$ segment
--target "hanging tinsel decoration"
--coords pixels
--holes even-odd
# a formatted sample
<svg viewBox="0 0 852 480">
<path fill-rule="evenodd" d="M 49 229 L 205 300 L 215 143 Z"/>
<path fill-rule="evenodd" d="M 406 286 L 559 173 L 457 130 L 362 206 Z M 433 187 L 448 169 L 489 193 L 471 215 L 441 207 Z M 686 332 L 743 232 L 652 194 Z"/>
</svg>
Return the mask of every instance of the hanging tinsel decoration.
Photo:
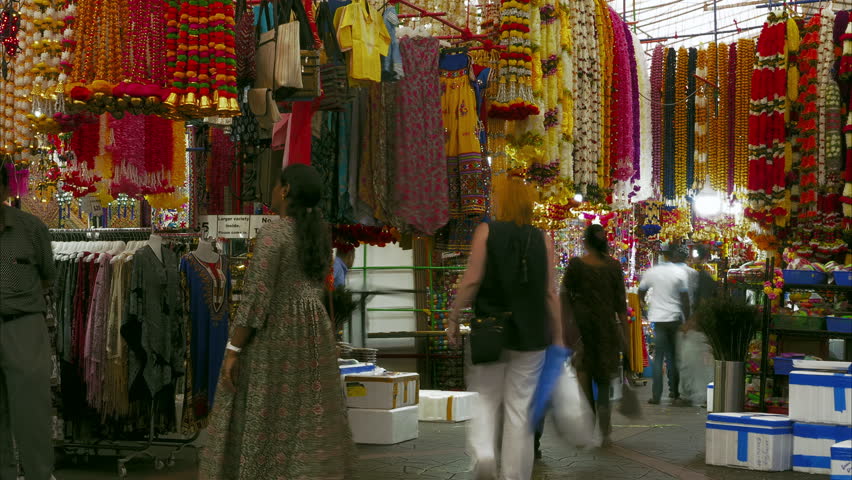
<svg viewBox="0 0 852 480">
<path fill-rule="evenodd" d="M 664 93 L 663 98 L 664 104 L 663 127 L 663 176 L 662 181 L 663 197 L 667 199 L 675 199 L 675 116 L 677 55 L 674 49 L 667 49 L 666 55 Z"/>
<path fill-rule="evenodd" d="M 674 195 L 679 198 L 685 197 L 687 193 L 686 157 L 687 153 L 687 106 L 686 101 L 689 51 L 684 47 L 680 47 L 677 52 L 677 59 L 674 90 L 674 117 L 673 122 L 674 168 L 673 172 L 675 185 Z"/>
<path fill-rule="evenodd" d="M 686 94 L 687 98 L 686 115 L 686 190 L 688 191 L 693 189 L 695 174 L 696 138 L 696 78 L 698 51 L 694 48 L 689 48 L 688 53 L 687 78 L 687 90 Z"/>
<path fill-rule="evenodd" d="M 664 81 L 663 74 L 665 59 L 665 49 L 660 45 L 656 46 L 652 55 L 650 100 L 652 133 L 653 142 L 652 149 L 652 188 L 655 193 L 660 193 L 660 180 L 662 177 L 664 144 L 663 138 L 663 99 Z"/>
</svg>

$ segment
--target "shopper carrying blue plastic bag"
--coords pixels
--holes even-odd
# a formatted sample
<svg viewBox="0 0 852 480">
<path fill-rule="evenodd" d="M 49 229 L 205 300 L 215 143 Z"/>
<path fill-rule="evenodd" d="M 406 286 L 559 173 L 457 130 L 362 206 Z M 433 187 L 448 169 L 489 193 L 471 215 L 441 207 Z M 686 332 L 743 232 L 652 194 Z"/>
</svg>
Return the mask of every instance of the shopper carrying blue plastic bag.
<svg viewBox="0 0 852 480">
<path fill-rule="evenodd" d="M 531 420 L 531 428 L 536 429 L 543 421 L 551 405 L 552 396 L 558 382 L 565 371 L 565 364 L 572 354 L 572 350 L 566 347 L 553 345 L 547 348 L 544 363 L 532 401 L 531 406 L 532 411 Z"/>
</svg>

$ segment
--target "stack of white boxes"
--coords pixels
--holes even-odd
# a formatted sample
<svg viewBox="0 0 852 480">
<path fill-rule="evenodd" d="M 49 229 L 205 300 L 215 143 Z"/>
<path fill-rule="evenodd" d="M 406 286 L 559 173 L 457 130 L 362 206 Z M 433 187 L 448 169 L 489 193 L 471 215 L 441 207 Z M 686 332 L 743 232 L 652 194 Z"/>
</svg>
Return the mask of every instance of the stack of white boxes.
<svg viewBox="0 0 852 480">
<path fill-rule="evenodd" d="M 478 399 L 478 393 L 474 392 L 423 390 L 420 394 L 419 419 L 425 422 L 461 422 L 471 420 L 475 406 Z"/>
<path fill-rule="evenodd" d="M 801 361 L 794 361 L 795 370 L 790 373 L 790 418 L 795 422 L 793 430 L 794 434 L 792 464 L 793 470 L 801 472 L 827 475 L 832 474 L 832 457 L 833 447 L 837 446 L 836 452 L 842 452 L 842 444 L 852 439 L 852 371 L 848 363 Z M 846 472 L 846 476 L 832 478 L 852 480 L 852 472 Z"/>
<path fill-rule="evenodd" d="M 792 433 L 793 425 L 789 418 L 784 415 L 740 413 L 715 413 L 709 415 L 706 424 L 706 464 L 737 467 L 763 471 L 784 471 L 790 469 L 793 438 Z"/>
<path fill-rule="evenodd" d="M 418 419 L 419 389 L 419 375 L 415 373 L 404 373 L 380 372 L 382 373 L 345 375 L 344 382 L 350 425 L 354 442 L 364 444 L 391 445 L 415 439 L 419 436 Z"/>
</svg>

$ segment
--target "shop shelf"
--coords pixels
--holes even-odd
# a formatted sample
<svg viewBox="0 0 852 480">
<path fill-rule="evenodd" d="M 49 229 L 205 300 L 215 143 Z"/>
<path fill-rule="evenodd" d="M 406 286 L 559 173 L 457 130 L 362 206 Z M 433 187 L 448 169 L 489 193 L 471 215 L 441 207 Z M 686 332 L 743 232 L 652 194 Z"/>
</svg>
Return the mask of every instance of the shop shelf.
<svg viewBox="0 0 852 480">
<path fill-rule="evenodd" d="M 803 330 L 814 331 L 825 330 L 825 317 L 817 317 L 786 315 L 773 315 L 772 320 L 772 327 L 778 329 Z"/>
<path fill-rule="evenodd" d="M 845 333 L 852 334 L 852 318 L 836 317 L 830 316 L 826 318 L 827 330 L 831 332 Z"/>
<path fill-rule="evenodd" d="M 808 286 L 825 284 L 828 278 L 826 273 L 816 271 L 794 270 L 783 270 L 784 283 L 804 285 L 810 285 Z"/>
<path fill-rule="evenodd" d="M 809 330 L 785 329 L 771 328 L 769 333 L 774 333 L 782 335 L 786 335 L 806 337 L 842 339 L 847 339 L 852 340 L 852 333 L 833 332 L 824 330 Z"/>
<path fill-rule="evenodd" d="M 835 281 L 835 284 L 842 287 L 852 287 L 852 272 L 844 271 L 840 272 L 833 272 L 833 276 Z"/>
</svg>

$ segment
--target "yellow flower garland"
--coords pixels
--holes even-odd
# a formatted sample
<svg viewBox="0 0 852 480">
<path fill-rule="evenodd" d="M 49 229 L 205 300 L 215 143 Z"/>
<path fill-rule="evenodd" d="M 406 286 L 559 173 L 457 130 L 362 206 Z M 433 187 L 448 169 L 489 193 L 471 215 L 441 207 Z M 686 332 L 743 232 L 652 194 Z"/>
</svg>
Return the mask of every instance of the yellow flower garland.
<svg viewBox="0 0 852 480">
<path fill-rule="evenodd" d="M 708 176 L 715 166 L 715 159 L 718 154 L 718 147 L 719 139 L 717 136 L 717 107 L 720 93 L 718 88 L 709 87 L 706 94 L 707 104 L 707 154 L 706 169 L 703 175 Z M 719 78 L 717 69 L 718 63 L 717 46 L 713 41 L 708 45 L 706 58 L 707 64 L 707 80 L 712 84 L 718 86 Z M 705 178 L 700 180 L 704 182 Z"/>
<path fill-rule="evenodd" d="M 696 85 L 697 89 L 696 98 L 695 141 L 694 170 L 694 175 L 693 188 L 698 191 L 702 189 L 707 173 L 706 165 L 707 153 L 707 147 L 708 93 L 712 94 L 704 82 L 696 80 Z M 696 68 L 697 75 L 703 78 L 707 77 L 707 50 L 698 50 Z"/>
<path fill-rule="evenodd" d="M 687 193 L 686 176 L 687 109 L 686 96 L 689 54 L 685 46 L 678 49 L 675 85 L 675 96 L 674 139 L 675 167 L 674 177 L 675 181 L 675 195 L 679 197 L 685 197 Z"/>
<path fill-rule="evenodd" d="M 747 190 L 749 153 L 748 143 L 751 87 L 751 81 L 755 58 L 755 45 L 753 39 L 739 39 L 737 46 L 737 62 L 736 93 L 734 119 L 735 123 L 734 182 L 735 189 L 738 195 L 745 195 Z"/>
<path fill-rule="evenodd" d="M 607 4 L 604 0 L 596 0 L 596 21 L 599 45 L 603 46 L 599 51 L 601 70 L 601 88 L 600 92 L 601 104 L 601 123 L 600 152 L 598 166 L 598 186 L 608 188 L 611 183 L 610 160 L 610 129 L 612 116 L 611 107 L 612 100 L 611 96 L 613 61 L 611 48 L 614 42 L 612 26 Z"/>
<path fill-rule="evenodd" d="M 729 108 L 729 77 L 728 73 L 729 53 L 728 45 L 722 42 L 717 48 L 718 65 L 717 70 L 719 90 L 718 101 L 718 113 L 716 117 L 714 134 L 716 149 L 715 157 L 711 159 L 711 186 L 716 190 L 722 192 L 727 191 L 728 163 L 728 131 L 730 115 Z"/>
</svg>

